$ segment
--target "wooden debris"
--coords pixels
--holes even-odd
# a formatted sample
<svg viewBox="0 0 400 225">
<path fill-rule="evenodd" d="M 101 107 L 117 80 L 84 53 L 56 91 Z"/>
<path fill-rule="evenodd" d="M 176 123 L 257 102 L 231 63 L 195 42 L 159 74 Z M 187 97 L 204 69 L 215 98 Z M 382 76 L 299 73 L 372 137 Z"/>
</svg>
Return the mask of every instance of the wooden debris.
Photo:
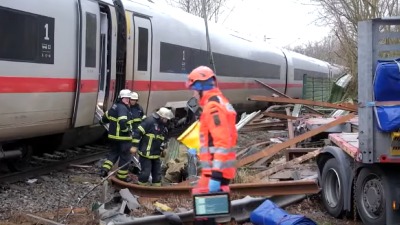
<svg viewBox="0 0 400 225">
<path fill-rule="evenodd" d="M 291 119 L 289 120 L 295 120 L 299 118 L 297 117 L 292 116 L 279 113 L 265 112 L 264 111 L 263 115 L 268 117 L 272 117 L 274 118 L 287 120 Z"/>
<path fill-rule="evenodd" d="M 73 164 L 69 164 L 69 167 L 82 168 L 92 168 L 92 166 L 88 165 L 81 165 Z"/>
<path fill-rule="evenodd" d="M 237 152 L 237 156 L 238 158 L 247 153 L 250 149 L 258 147 L 264 145 L 268 145 L 272 143 L 269 141 L 265 141 L 267 142 L 261 142 L 254 144 L 251 145 L 246 147 L 243 149 Z"/>
<path fill-rule="evenodd" d="M 341 109 L 349 111 L 356 112 L 358 108 L 358 106 L 353 104 L 347 103 L 343 103 L 337 104 L 325 102 L 316 101 L 301 99 L 292 99 L 277 97 L 256 96 L 251 96 L 247 99 L 253 101 L 263 101 L 280 103 L 299 104 L 309 105 L 325 107 L 330 108 Z"/>
<path fill-rule="evenodd" d="M 299 164 L 310 159 L 315 157 L 320 153 L 321 149 L 317 149 L 316 151 L 310 152 L 303 156 L 293 159 L 286 163 L 280 164 L 268 169 L 257 174 L 256 175 L 257 179 L 262 179 L 275 173 L 279 171 L 287 168 L 296 164 Z"/>
<path fill-rule="evenodd" d="M 347 115 L 342 117 L 341 117 L 336 120 L 305 133 L 285 142 L 276 144 L 270 147 L 268 147 L 261 151 L 244 158 L 237 162 L 237 163 L 236 167 L 240 167 L 248 164 L 263 158 L 267 159 L 267 160 L 275 154 L 284 149 L 292 145 L 323 132 L 324 131 L 332 127 L 334 127 L 349 120 L 355 116 L 353 112 Z"/>
<path fill-rule="evenodd" d="M 273 91 L 274 92 L 282 96 L 283 97 L 285 97 L 289 99 L 293 99 L 291 97 L 275 89 L 267 84 L 266 84 L 263 82 L 256 79 L 255 81 L 257 82 L 266 88 Z M 303 106 L 306 108 L 310 111 L 315 113 L 319 115 L 323 115 L 324 114 L 308 106 Z"/>
<path fill-rule="evenodd" d="M 293 139 L 294 137 L 294 132 L 292 120 L 288 119 L 287 121 L 288 125 L 288 135 L 289 139 Z M 290 116 L 291 114 L 290 110 L 291 109 L 287 108 L 286 109 L 287 116 Z M 293 144 L 289 147 L 294 148 L 295 146 L 295 144 Z"/>
<path fill-rule="evenodd" d="M 284 152 L 285 158 L 287 162 L 295 158 L 300 157 L 310 152 L 317 150 L 319 148 L 288 148 L 284 150 Z"/>
<path fill-rule="evenodd" d="M 50 220 L 37 216 L 30 214 L 26 214 L 27 216 L 35 219 L 41 222 L 40 223 L 40 224 L 51 225 L 62 225 L 64 224 L 60 223 Z"/>
<path fill-rule="evenodd" d="M 241 129 L 240 132 L 254 131 L 259 130 L 276 130 L 285 129 L 287 125 L 285 123 L 287 122 L 280 121 L 278 122 L 264 122 L 248 124 Z"/>
</svg>

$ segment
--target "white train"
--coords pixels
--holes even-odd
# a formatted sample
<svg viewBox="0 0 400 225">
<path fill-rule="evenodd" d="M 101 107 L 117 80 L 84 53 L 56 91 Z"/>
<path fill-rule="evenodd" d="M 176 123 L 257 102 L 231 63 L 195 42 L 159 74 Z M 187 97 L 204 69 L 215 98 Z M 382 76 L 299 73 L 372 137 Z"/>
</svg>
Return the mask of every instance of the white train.
<svg viewBox="0 0 400 225">
<path fill-rule="evenodd" d="M 142 0 L 3 0 L 0 3 L 0 143 L 4 150 L 14 150 L 16 141 L 25 147 L 44 140 L 45 146 L 60 146 L 61 141 L 68 146 L 89 142 L 103 134 L 104 130 L 100 128 L 95 118 L 95 106 L 100 105 L 104 111 L 111 106 L 120 90 L 126 88 L 136 91 L 140 94 L 140 103 L 148 114 L 157 108 L 165 105 L 174 107 L 178 113 L 191 96 L 191 92 L 186 90 L 184 85 L 187 73 L 199 65 L 210 65 L 209 54 L 207 50 L 206 31 L 203 19 L 173 8 Z M 220 87 L 238 110 L 251 107 L 254 102 L 245 101 L 247 96 L 254 94 L 267 94 L 266 90 L 253 80 L 258 79 L 293 97 L 301 97 L 303 74 L 318 76 L 333 77 L 339 73 L 339 69 L 326 62 L 270 46 L 265 43 L 255 43 L 236 36 L 230 32 L 214 24 L 209 24 L 210 40 Z"/>
</svg>

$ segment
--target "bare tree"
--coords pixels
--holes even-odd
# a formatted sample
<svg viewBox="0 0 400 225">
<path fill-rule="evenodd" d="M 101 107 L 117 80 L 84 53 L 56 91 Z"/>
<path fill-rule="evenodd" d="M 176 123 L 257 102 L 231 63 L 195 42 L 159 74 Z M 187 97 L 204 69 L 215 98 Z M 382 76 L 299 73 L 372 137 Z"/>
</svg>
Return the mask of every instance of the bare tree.
<svg viewBox="0 0 400 225">
<path fill-rule="evenodd" d="M 323 39 L 323 40 L 316 42 L 309 42 L 305 44 L 293 47 L 288 46 L 286 47 L 285 48 L 305 55 L 335 64 L 343 65 L 346 63 L 340 55 L 338 55 L 338 51 L 340 47 L 340 44 L 336 37 L 332 35 L 328 35 L 328 36 Z"/>
<path fill-rule="evenodd" d="M 185 11 L 200 17 L 203 17 L 203 0 L 168 0 L 167 3 L 173 6 L 180 8 Z M 218 22 L 219 16 L 222 12 L 223 14 L 223 9 L 225 8 L 225 4 L 226 0 L 205 0 L 206 10 L 208 20 L 214 20 L 214 22 Z"/>
<path fill-rule="evenodd" d="M 332 33 L 337 39 L 339 43 L 339 47 L 336 51 L 336 55 L 341 57 L 346 66 L 349 68 L 350 72 L 354 77 L 352 85 L 350 85 L 349 90 L 357 91 L 357 34 L 358 28 L 357 26 L 359 21 L 369 19 L 383 17 L 400 15 L 399 6 L 399 0 L 311 0 L 315 3 L 323 10 L 320 10 L 320 20 L 327 25 L 333 25 L 333 29 Z M 358 93 L 354 92 L 348 95 L 355 97 Z"/>
</svg>

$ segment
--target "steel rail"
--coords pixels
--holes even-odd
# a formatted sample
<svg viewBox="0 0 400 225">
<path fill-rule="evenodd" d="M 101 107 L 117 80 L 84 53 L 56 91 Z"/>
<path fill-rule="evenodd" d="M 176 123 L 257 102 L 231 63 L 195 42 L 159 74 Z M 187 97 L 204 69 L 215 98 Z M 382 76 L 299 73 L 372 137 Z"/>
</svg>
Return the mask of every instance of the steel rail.
<svg viewBox="0 0 400 225">
<path fill-rule="evenodd" d="M 313 180 L 285 181 L 278 182 L 258 183 L 232 184 L 230 185 L 231 193 L 234 195 L 239 195 L 244 196 L 248 195 L 255 196 L 265 196 L 282 195 L 305 194 L 316 194 L 321 190 L 318 186 L 317 182 L 314 178 Z M 159 187 L 143 186 L 135 184 L 123 182 L 114 176 L 110 178 L 113 185 L 118 189 L 128 188 L 131 193 L 144 197 L 168 197 L 175 196 L 190 197 L 191 195 L 192 186 L 167 186 Z"/>
<path fill-rule="evenodd" d="M 285 207 L 300 201 L 307 197 L 303 194 L 300 195 L 273 196 L 269 198 L 253 198 L 248 196 L 242 199 L 237 200 L 233 200 L 231 206 L 231 213 L 230 217 L 225 217 L 217 218 L 216 222 L 221 223 L 227 223 L 232 221 L 233 218 L 237 222 L 245 222 L 249 220 L 251 212 L 253 211 L 261 204 L 267 199 L 272 201 L 280 207 Z M 134 219 L 133 221 L 125 222 L 110 222 L 106 225 L 169 225 L 171 224 L 166 215 L 157 215 L 155 216 L 149 216 L 141 218 Z M 193 210 L 189 210 L 191 211 L 176 214 L 181 220 L 183 224 L 188 225 L 192 225 L 194 220 Z"/>
<path fill-rule="evenodd" d="M 87 154 L 64 160 L 62 160 L 53 163 L 38 167 L 30 168 L 25 171 L 18 172 L 6 174 L 4 175 L 0 175 L 0 184 L 5 183 L 11 183 L 34 177 L 41 175 L 46 174 L 52 171 L 67 168 L 71 164 L 80 164 L 93 162 L 100 159 L 104 157 L 109 150 L 105 150 L 98 148 L 98 152 L 91 154 Z"/>
</svg>

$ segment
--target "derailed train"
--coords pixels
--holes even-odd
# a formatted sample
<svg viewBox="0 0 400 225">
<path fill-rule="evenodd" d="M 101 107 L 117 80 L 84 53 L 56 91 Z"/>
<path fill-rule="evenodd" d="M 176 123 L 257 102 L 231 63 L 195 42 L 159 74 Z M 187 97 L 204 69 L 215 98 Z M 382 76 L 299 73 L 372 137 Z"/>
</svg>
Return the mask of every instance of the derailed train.
<svg viewBox="0 0 400 225">
<path fill-rule="evenodd" d="M 157 108 L 166 105 L 173 108 L 176 113 L 180 112 L 191 95 L 184 85 L 186 74 L 199 65 L 210 65 L 205 25 L 203 19 L 173 8 L 143 0 L 1 0 L 0 6 L 0 152 L 11 151 L 18 148 L 35 145 L 58 148 L 87 143 L 100 137 L 104 132 L 95 118 L 95 109 L 99 105 L 104 111 L 111 106 L 121 89 L 128 88 L 139 93 L 140 103 L 148 114 Z M 340 68 L 319 60 L 271 46 L 246 40 L 214 24 L 209 24 L 210 41 L 216 70 L 219 81 L 219 86 L 239 111 L 254 105 L 245 98 L 252 94 L 266 94 L 266 90 L 253 80 L 258 79 L 295 98 L 301 97 L 303 73 L 319 77 L 333 77 L 339 74 Z M 8 156 L 0 153 L 0 159 Z M 21 155 L 17 154 L 7 154 L 12 156 Z"/>
</svg>

